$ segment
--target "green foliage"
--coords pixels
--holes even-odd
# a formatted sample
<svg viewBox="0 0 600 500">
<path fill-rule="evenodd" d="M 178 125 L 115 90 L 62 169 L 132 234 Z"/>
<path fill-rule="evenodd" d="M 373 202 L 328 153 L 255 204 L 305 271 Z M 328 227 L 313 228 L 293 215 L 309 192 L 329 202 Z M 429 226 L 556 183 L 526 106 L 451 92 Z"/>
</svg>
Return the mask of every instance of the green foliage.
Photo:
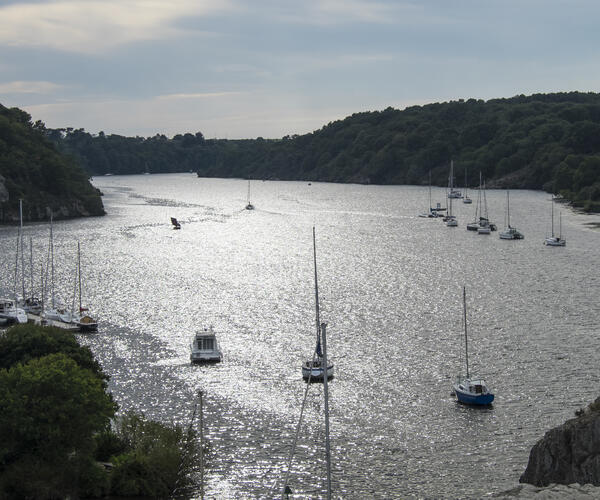
<svg viewBox="0 0 600 500">
<path fill-rule="evenodd" d="M 16 497 L 59 498 L 72 491 L 77 490 L 77 484 L 82 473 L 82 464 L 91 463 L 94 447 L 93 434 L 106 428 L 117 408 L 111 397 L 106 393 L 104 380 L 91 370 L 80 367 L 74 360 L 61 352 L 30 360 L 24 364 L 19 363 L 0 371 L 0 492 L 14 493 Z M 36 478 L 31 481 L 20 482 L 19 479 L 32 470 L 36 470 Z"/>
<path fill-rule="evenodd" d="M 133 413 L 129 413 L 117 420 L 116 434 L 120 442 L 125 444 L 125 452 L 114 456 L 111 460 L 114 466 L 112 471 L 111 488 L 112 495 L 126 496 L 167 497 L 176 487 L 184 485 L 196 453 L 195 438 L 194 433 L 185 433 L 180 426 L 167 426 L 158 422 L 146 420 L 143 416 Z"/>
<path fill-rule="evenodd" d="M 24 201 L 24 219 L 29 220 L 38 220 L 47 218 L 48 209 L 59 215 L 61 207 L 66 207 L 76 214 L 103 215 L 104 211 L 99 193 L 90 183 L 87 175 L 74 157 L 61 154 L 54 143 L 46 137 L 50 134 L 41 122 L 31 123 L 31 117 L 26 113 L 16 108 L 8 109 L 0 104 L 0 188 L 3 183 L 8 193 L 8 200 L 0 200 L 0 222 L 14 220 L 18 217 L 19 199 Z"/>
<path fill-rule="evenodd" d="M 434 184 L 446 185 L 449 161 L 454 159 L 457 172 L 468 168 L 471 187 L 477 184 L 480 170 L 489 186 L 540 189 L 545 188 L 572 194 L 572 199 L 583 207 L 593 207 L 600 202 L 595 189 L 586 189 L 600 181 L 600 171 L 595 163 L 584 162 L 586 157 L 600 157 L 600 94 L 573 92 L 524 96 L 486 101 L 471 99 L 411 107 L 401 111 L 390 108 L 381 111 L 356 113 L 343 120 L 332 122 L 315 132 L 299 136 L 286 136 L 278 140 L 229 140 L 205 139 L 201 133 L 178 135 L 172 139 L 159 135 L 145 139 L 100 134 L 94 137 L 81 129 L 48 130 L 45 134 L 56 142 L 61 150 L 77 156 L 90 173 L 96 174 L 157 172 L 195 171 L 202 176 L 394 184 L 399 183 L 426 184 L 431 169 Z M 578 162 L 564 164 L 568 156 L 578 157 Z"/>
<path fill-rule="evenodd" d="M 80 345 L 72 333 L 56 327 L 42 327 L 27 323 L 29 324 L 16 325 L 8 329 L 0 339 L 0 368 L 8 369 L 19 363 L 24 364 L 33 359 L 40 358 L 49 354 L 63 353 L 76 362 L 81 368 L 88 369 L 104 380 L 108 380 L 107 376 L 103 373 L 99 364 L 94 358 L 89 348 Z"/>
</svg>

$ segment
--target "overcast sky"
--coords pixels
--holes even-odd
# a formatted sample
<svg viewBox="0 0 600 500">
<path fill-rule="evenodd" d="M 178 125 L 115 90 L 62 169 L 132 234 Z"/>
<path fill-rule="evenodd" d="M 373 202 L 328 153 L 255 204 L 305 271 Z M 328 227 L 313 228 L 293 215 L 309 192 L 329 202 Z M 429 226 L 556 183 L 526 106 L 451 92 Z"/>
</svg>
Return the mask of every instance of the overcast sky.
<svg viewBox="0 0 600 500">
<path fill-rule="evenodd" d="M 201 131 L 207 138 L 275 138 L 314 131 L 329 122 L 358 112 L 475 97 L 483 99 L 553 91 L 600 91 L 600 2 L 596 0 L 211 0 L 0 0 L 0 104 L 23 109 L 50 127 L 84 128 L 89 132 L 147 136 Z"/>
</svg>

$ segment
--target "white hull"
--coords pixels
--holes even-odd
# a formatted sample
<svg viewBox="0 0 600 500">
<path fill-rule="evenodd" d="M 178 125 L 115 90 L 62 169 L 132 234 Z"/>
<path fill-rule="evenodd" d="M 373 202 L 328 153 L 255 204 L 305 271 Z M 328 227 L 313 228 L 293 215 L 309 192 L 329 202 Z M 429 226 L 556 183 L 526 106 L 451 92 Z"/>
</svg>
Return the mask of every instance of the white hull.
<svg viewBox="0 0 600 500">
<path fill-rule="evenodd" d="M 7 324 L 15 324 L 13 323 L 22 324 L 27 323 L 28 321 L 27 313 L 23 309 L 19 307 L 15 307 L 15 302 L 11 299 L 0 299 L 0 322 Z"/>
<path fill-rule="evenodd" d="M 216 338 L 216 336 L 211 326 L 210 328 L 206 328 L 202 331 L 195 334 L 190 347 L 191 347 L 190 360 L 193 363 L 211 363 L 220 362 L 222 359 L 222 352 Z"/>
<path fill-rule="evenodd" d="M 499 233 L 499 238 L 509 240 L 524 239 L 524 238 L 523 234 L 518 231 L 514 228 L 509 228 L 504 231 Z"/>
<path fill-rule="evenodd" d="M 544 245 L 551 246 L 566 246 L 566 240 L 559 237 L 549 237 L 551 238 L 546 238 L 544 242 Z"/>
<path fill-rule="evenodd" d="M 322 367 L 315 367 L 311 368 L 304 365 L 302 368 L 302 373 L 303 379 L 307 380 L 309 379 L 315 381 L 323 380 L 323 376 L 324 370 Z M 329 364 L 327 371 L 327 378 L 329 379 L 333 378 L 334 374 L 334 364 Z"/>
</svg>

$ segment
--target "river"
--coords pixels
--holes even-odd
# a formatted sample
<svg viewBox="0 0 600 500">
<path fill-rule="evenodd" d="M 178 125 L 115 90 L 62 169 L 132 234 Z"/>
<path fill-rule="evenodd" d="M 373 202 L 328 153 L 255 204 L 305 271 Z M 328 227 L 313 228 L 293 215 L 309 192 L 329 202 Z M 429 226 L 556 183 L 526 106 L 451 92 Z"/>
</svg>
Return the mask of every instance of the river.
<svg viewBox="0 0 600 500">
<path fill-rule="evenodd" d="M 110 388 L 123 410 L 133 409 L 158 420 L 188 425 L 198 389 L 204 392 L 204 431 L 210 443 L 205 489 L 210 498 L 271 498 L 279 495 L 304 394 L 300 366 L 315 347 L 312 227 L 316 228 L 321 319 L 328 323 L 328 350 L 335 363 L 336 377 L 329 385 L 333 497 L 350 498 L 477 498 L 515 486 L 527 463 L 529 449 L 547 431 L 599 396 L 600 232 L 587 225 L 600 217 L 580 214 L 556 203 L 567 247 L 551 248 L 541 244 L 550 228 L 551 201 L 547 193 L 521 190 L 511 191 L 511 223 L 526 235 L 523 241 L 506 241 L 464 230 L 474 215 L 474 206 L 453 201 L 460 227 L 448 228 L 438 219 L 418 218 L 429 206 L 427 187 L 251 181 L 251 198 L 256 210 L 246 211 L 247 180 L 201 178 L 188 174 L 95 177 L 92 183 L 102 191 L 107 216 L 54 222 L 56 293 L 68 305 L 72 300 L 78 240 L 82 245 L 83 299 L 100 321 L 99 333 L 77 336 L 90 347 L 110 377 Z M 326 476 L 322 385 L 311 385 L 289 483 L 295 498 L 324 498 Z M 475 409 L 457 404 L 450 391 L 452 382 L 463 367 L 462 287 L 466 285 L 471 371 L 485 377 L 496 397 L 492 408 Z M 191 366 L 188 347 L 194 331 L 213 324 L 224 352 L 223 363 L 211 366 Z M 0 232 L 0 279 L 4 293 L 13 293 L 16 227 L 1 227 Z M 34 277 L 47 259 L 49 224 L 33 223 L 25 226 L 25 240 L 33 243 Z M 490 219 L 503 229 L 506 197 L 504 190 L 486 191 Z M 446 203 L 442 188 L 433 188 L 433 200 Z M 169 217 L 177 217 L 183 228 L 174 232 Z"/>
</svg>

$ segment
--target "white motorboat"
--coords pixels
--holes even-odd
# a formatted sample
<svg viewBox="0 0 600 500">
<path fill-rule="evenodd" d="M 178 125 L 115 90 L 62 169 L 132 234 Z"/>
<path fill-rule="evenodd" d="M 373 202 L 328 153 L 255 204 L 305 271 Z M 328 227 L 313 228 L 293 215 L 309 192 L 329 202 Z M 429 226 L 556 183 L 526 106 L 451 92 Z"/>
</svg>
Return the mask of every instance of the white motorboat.
<svg viewBox="0 0 600 500">
<path fill-rule="evenodd" d="M 22 324 L 27 323 L 28 319 L 26 312 L 21 308 L 16 306 L 14 300 L 9 298 L 0 298 L 0 322 L 10 325 L 11 324 Z"/>
<path fill-rule="evenodd" d="M 549 246 L 566 246 L 566 239 L 562 238 L 562 232 L 561 215 L 559 211 L 559 230 L 558 235 L 555 235 L 554 230 L 554 217 L 553 212 L 554 202 L 554 198 L 552 198 L 551 203 L 552 208 L 551 211 L 551 235 L 544 240 L 544 245 Z"/>
<path fill-rule="evenodd" d="M 212 326 L 210 327 L 198 332 L 196 332 L 192 340 L 191 346 L 190 361 L 193 363 L 214 363 L 222 361 L 222 352 L 216 338 L 216 335 Z"/>
<path fill-rule="evenodd" d="M 326 334 L 321 330 L 325 328 L 325 323 L 321 324 L 320 319 L 320 315 L 318 289 L 316 258 L 316 244 L 315 229 L 313 226 L 313 248 L 314 266 L 315 288 L 315 299 L 316 319 L 317 339 L 316 348 L 312 358 L 306 361 L 302 367 L 302 375 L 303 379 L 309 382 L 316 381 L 322 382 L 334 376 L 334 363 L 328 360 L 326 364 L 321 347 L 321 337 Z"/>
</svg>

